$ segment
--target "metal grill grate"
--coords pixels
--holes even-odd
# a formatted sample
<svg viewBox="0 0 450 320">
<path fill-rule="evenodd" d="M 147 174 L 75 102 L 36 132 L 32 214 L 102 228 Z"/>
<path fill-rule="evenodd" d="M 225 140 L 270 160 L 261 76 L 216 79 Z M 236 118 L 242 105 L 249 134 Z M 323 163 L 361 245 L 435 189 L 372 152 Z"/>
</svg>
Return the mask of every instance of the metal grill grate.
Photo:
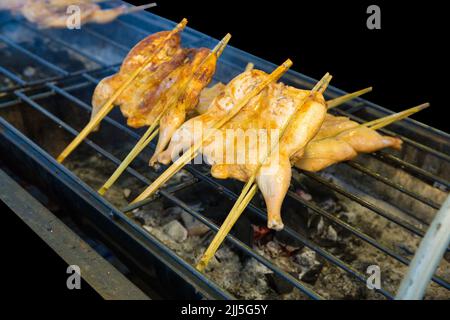
<svg viewBox="0 0 450 320">
<path fill-rule="evenodd" d="M 79 31 L 75 31 L 74 41 L 68 42 L 64 36 L 66 31 L 40 30 L 20 18 L 4 17 L 0 16 L 0 42 L 6 49 L 23 56 L 23 66 L 32 63 L 48 71 L 41 74 L 47 75 L 37 79 L 26 79 L 16 70 L 10 69 L 6 59 L 6 65 L 0 65 L 0 74 L 15 83 L 11 87 L 0 89 L 0 109 L 7 108 L 23 102 L 34 109 L 74 136 L 78 134 L 77 130 L 51 112 L 40 102 L 43 98 L 55 96 L 66 99 L 88 114 L 92 107 L 74 92 L 90 90 L 102 77 L 110 74 L 117 70 L 121 60 L 134 42 L 153 32 L 171 28 L 172 23 L 147 13 L 118 18 L 113 28 L 101 26 L 85 26 Z M 223 182 L 215 179 L 195 165 L 188 165 L 185 169 L 194 177 L 184 186 L 178 186 L 159 191 L 159 195 L 175 205 L 180 207 L 215 232 L 218 230 L 218 225 L 194 210 L 176 196 L 176 191 L 184 187 L 203 182 L 230 200 L 237 200 L 237 194 L 225 186 Z M 299 173 L 317 182 L 327 188 L 379 215 L 416 236 L 423 237 L 425 230 L 400 218 L 385 208 L 347 190 L 343 186 L 325 179 L 321 174 Z M 289 191 L 287 197 L 341 228 L 404 265 L 408 265 L 410 260 L 353 226 L 309 201 L 305 200 L 293 191 Z M 15 38 L 12 31 L 18 28 L 27 29 L 32 37 L 52 44 L 77 57 L 87 60 L 88 68 L 83 66 L 79 68 L 67 65 L 67 61 L 50 59 L 46 56 L 34 53 L 33 48 Z M 414 176 L 426 183 L 446 191 L 449 187 L 449 183 L 446 179 L 396 155 L 383 151 L 369 156 Z M 342 166 L 385 184 L 387 188 L 391 188 L 432 209 L 438 209 L 440 204 L 372 169 L 367 167 L 361 161 L 349 161 Z M 321 300 L 322 296 L 307 284 L 297 279 L 233 236 L 228 234 L 227 241 L 246 255 L 252 257 L 298 289 L 308 297 Z M 316 243 L 286 225 L 282 232 L 289 238 L 301 243 L 358 281 L 365 284 L 367 276 Z M 272 65 L 249 55 L 239 58 L 242 53 L 235 49 L 225 51 L 223 58 L 218 67 L 221 81 L 226 82 L 239 72 L 248 61 L 254 62 L 256 67 L 268 71 Z M 387 114 L 389 111 L 360 99 L 358 99 L 336 110 L 336 113 L 347 116 L 359 122 L 371 117 Z M 401 128 L 395 132 L 384 130 L 386 134 L 398 136 L 408 145 L 425 154 L 429 154 L 448 164 L 450 159 L 448 154 L 434 149 L 435 145 L 427 146 L 407 136 L 408 131 Z M 115 134 L 127 136 L 130 141 L 136 142 L 141 136 L 112 117 L 108 117 L 104 120 Z M 212 39 L 188 29 L 183 36 L 183 40 L 187 45 L 198 46 L 202 45 L 211 47 Z M 184 267 L 222 297 L 231 298 L 226 292 L 185 262 Z M 120 165 L 120 159 L 88 138 L 84 143 L 116 166 Z M 313 80 L 290 71 L 282 81 L 302 87 L 311 88 Z M 266 211 L 251 203 L 246 212 L 262 223 L 267 223 Z M 126 172 L 146 186 L 151 180 L 131 167 Z M 418 132 L 430 129 L 412 120 L 406 120 L 404 125 L 409 125 Z M 450 283 L 436 275 L 431 280 L 450 291 Z M 96 47 L 110 55 L 112 59 L 103 59 L 95 54 Z M 96 45 L 93 50 L 90 46 L 82 47 L 84 37 L 89 37 Z M 376 291 L 390 300 L 394 293 L 381 288 Z M 328 93 L 329 98 L 343 94 L 339 90 L 331 88 Z M 430 223 L 418 217 L 410 217 L 425 227 Z M 446 134 L 439 132 L 440 136 L 447 138 L 443 150 L 448 149 L 449 140 Z M 168 247 L 160 244 L 166 252 L 175 255 Z M 366 111 L 364 119 L 356 114 Z M 122 33 L 135 36 L 123 38 Z M 140 228 L 141 233 L 148 237 L 147 232 Z M 126 216 L 114 217 L 127 221 Z"/>
</svg>

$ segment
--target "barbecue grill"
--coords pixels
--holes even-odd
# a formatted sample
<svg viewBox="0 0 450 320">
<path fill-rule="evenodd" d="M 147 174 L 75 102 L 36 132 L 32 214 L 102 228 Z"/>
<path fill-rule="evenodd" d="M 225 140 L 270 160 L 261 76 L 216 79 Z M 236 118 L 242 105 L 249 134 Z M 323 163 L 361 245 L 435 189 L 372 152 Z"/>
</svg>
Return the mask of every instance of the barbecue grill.
<svg viewBox="0 0 450 320">
<path fill-rule="evenodd" d="M 275 234 L 264 230 L 256 239 L 254 230 L 266 225 L 266 214 L 260 198 L 255 198 L 243 215 L 244 222 L 227 237 L 225 246 L 207 273 L 201 273 L 194 268 L 198 252 L 168 239 L 157 223 L 149 227 L 139 219 L 145 213 L 170 209 L 163 219 L 181 214 L 207 227 L 203 235 L 194 238 L 198 247 L 205 248 L 211 235 L 217 230 L 238 195 L 240 183 L 213 179 L 205 165 L 190 164 L 151 199 L 134 206 L 126 206 L 126 197 L 122 194 L 141 190 L 159 175 L 146 165 L 154 145 L 136 159 L 104 199 L 96 191 L 141 136 L 144 131 L 127 127 L 117 107 L 102 123 L 101 130 L 90 135 L 62 166 L 53 159 L 89 120 L 90 100 L 94 87 L 102 78 L 115 72 L 131 47 L 149 34 L 173 28 L 174 23 L 146 11 L 120 17 L 109 25 L 85 25 L 79 30 L 60 30 L 40 29 L 19 17 L 0 11 L 0 135 L 1 165 L 42 191 L 59 205 L 61 216 L 107 247 L 125 266 L 124 273 L 146 292 L 156 292 L 163 298 L 200 299 L 266 298 L 286 299 L 361 298 L 373 299 L 393 299 L 421 240 L 447 196 L 450 178 L 450 136 L 445 133 L 410 119 L 389 126 L 383 133 L 400 137 L 405 143 L 402 151 L 381 151 L 334 166 L 319 174 L 294 171 L 294 180 L 283 207 L 285 229 Z M 251 62 L 259 69 L 270 73 L 275 65 L 232 47 L 227 47 L 218 63 L 214 81 L 228 82 Z M 360 122 L 388 115 L 393 112 L 358 97 L 332 111 Z M 425 298 L 450 298 L 449 248 L 427 287 Z M 185 47 L 213 47 L 217 41 L 188 27 L 181 35 Z M 301 88 L 312 88 L 315 80 L 290 70 L 280 81 Z M 370 264 L 381 267 L 381 288 L 368 289 L 366 283 L 370 275 L 365 272 Z M 309 277 L 292 270 L 293 254 L 304 259 L 295 267 L 307 271 Z M 346 93 L 330 86 L 324 95 L 328 100 Z M 239 285 L 220 277 L 219 273 L 239 278 Z"/>
</svg>

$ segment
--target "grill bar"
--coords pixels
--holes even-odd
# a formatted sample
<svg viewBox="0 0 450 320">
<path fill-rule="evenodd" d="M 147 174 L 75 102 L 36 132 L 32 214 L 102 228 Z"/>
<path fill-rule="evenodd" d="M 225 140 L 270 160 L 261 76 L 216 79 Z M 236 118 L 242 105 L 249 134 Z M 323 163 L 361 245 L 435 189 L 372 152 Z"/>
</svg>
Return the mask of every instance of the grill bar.
<svg viewBox="0 0 450 320">
<path fill-rule="evenodd" d="M 285 231 L 289 233 L 294 238 L 312 249 L 329 261 L 337 265 L 350 274 L 354 276 L 359 280 L 365 283 L 366 278 L 337 258 L 333 256 L 307 240 L 294 231 L 286 227 Z M 196 177 L 207 182 L 211 185 L 223 192 L 227 191 L 229 195 L 233 195 L 233 201 L 238 197 L 232 191 L 228 190 L 211 178 L 203 174 L 192 166 L 190 165 L 185 168 L 188 171 Z M 91 107 L 63 89 L 59 88 L 52 84 L 51 87 L 55 92 L 60 94 L 84 109 L 86 111 L 90 112 Z M 135 132 L 120 124 L 108 117 L 105 117 L 106 121 L 122 131 L 133 137 L 137 141 L 140 137 Z M 267 216 L 265 212 L 251 205 L 250 208 L 255 213 L 266 223 Z M 383 289 L 380 289 L 380 293 L 389 298 L 394 296 Z M 156 146 L 152 145 L 153 149 Z M 99 81 L 97 78 L 96 83 Z"/>
<path fill-rule="evenodd" d="M 380 244 L 379 242 L 343 221 L 337 218 L 331 214 L 315 205 L 312 204 L 304 200 L 299 196 L 293 192 L 289 191 L 287 195 L 294 198 L 308 208 L 327 218 L 328 220 L 350 232 L 355 236 L 395 259 L 401 263 L 405 265 L 409 265 L 410 260 L 403 257 L 392 250 Z M 435 275 L 432 280 L 438 284 L 450 290 L 450 284 L 440 277 Z"/>
<path fill-rule="evenodd" d="M 404 186 L 394 182 L 378 173 L 366 168 L 356 161 L 352 160 L 344 163 L 351 167 L 372 177 L 377 180 L 382 182 L 403 193 L 437 210 L 440 208 L 440 205 L 433 201 L 429 199 L 424 197 L 417 193 L 409 190 L 404 187 Z M 427 225 L 429 224 L 423 221 L 419 221 L 423 224 Z"/>
<path fill-rule="evenodd" d="M 377 152 L 374 156 L 383 160 L 385 159 L 395 163 L 402 169 L 408 169 L 409 173 L 417 174 L 421 177 L 423 177 L 428 181 L 432 183 L 438 183 L 450 189 L 450 182 L 444 180 L 431 173 L 416 166 L 406 162 L 390 154 L 383 152 Z M 37 29 L 29 23 L 22 20 L 16 19 L 16 21 L 27 27 L 29 29 L 36 33 L 42 34 L 46 37 L 77 53 L 82 55 L 87 58 L 104 66 L 107 65 L 102 61 L 100 61 L 91 55 L 84 52 L 71 45 L 65 41 L 50 36 Z M 450 157 L 440 152 L 426 146 L 401 135 L 391 132 L 387 133 L 399 137 L 402 139 L 420 149 L 434 154 L 440 157 L 444 156 L 445 161 L 450 161 Z M 356 121 L 363 122 L 364 120 L 337 108 L 333 110 Z M 99 39 L 103 41 L 105 37 L 90 29 L 90 33 L 97 37 Z M 115 43 L 115 46 L 122 48 L 123 46 L 115 41 L 107 38 L 107 43 Z M 119 19 L 117 20 L 128 26 L 131 26 L 129 24 Z M 135 27 L 141 31 L 145 31 L 137 26 Z M 45 62 L 50 64 L 49 62 Z"/>
<path fill-rule="evenodd" d="M 0 65 L 0 72 L 12 80 L 19 84 L 5 89 L 1 91 L 2 95 L 6 95 L 11 94 L 18 90 L 27 90 L 36 89 L 41 86 L 45 86 L 49 82 L 55 82 L 68 80 L 84 74 L 102 71 L 107 71 L 111 69 L 116 68 L 120 66 L 120 64 L 116 64 L 109 66 L 104 66 L 97 68 L 88 69 L 84 69 L 76 71 L 70 73 L 66 76 L 57 76 L 39 80 L 31 81 L 28 82 L 18 77 L 13 73 Z"/>
<path fill-rule="evenodd" d="M 24 54 L 25 54 L 37 62 L 61 75 L 66 76 L 70 73 L 69 72 L 63 69 L 33 53 L 6 37 L 2 35 L 0 35 L 0 40 L 2 41 L 11 47 Z"/>
<path fill-rule="evenodd" d="M 323 299 L 319 294 L 312 290 L 289 274 L 285 272 L 265 258 L 258 254 L 240 241 L 230 235 L 229 240 L 241 250 L 254 258 L 300 290 L 309 297 L 315 299 Z M 16 92 L 17 96 L 36 110 L 43 114 L 74 136 L 78 135 L 78 131 L 74 129 L 66 123 L 58 118 L 34 101 L 21 92 Z M 219 227 L 190 208 L 180 200 L 166 192 L 160 192 L 160 194 L 177 205 L 184 209 L 211 229 L 216 232 L 218 231 Z M 121 160 L 120 160 L 87 138 L 85 141 L 87 145 L 119 167 Z M 147 185 L 151 182 L 136 171 L 129 167 L 125 170 L 146 185 Z M 61 90 L 55 86 L 51 85 L 56 92 L 61 92 Z M 78 104 L 82 101 L 75 98 L 72 101 Z M 85 105 L 85 107 L 90 108 Z"/>
<path fill-rule="evenodd" d="M 12 72 L 1 66 L 0 67 L 0 73 L 19 84 L 22 85 L 26 84 L 26 81 L 17 76 Z"/>
<path fill-rule="evenodd" d="M 90 54 L 82 51 L 63 40 L 53 37 L 47 33 L 37 29 L 25 22 L 13 19 L 34 32 L 43 36 L 79 54 L 93 62 L 100 64 L 103 68 L 87 70 L 81 70 L 71 73 L 36 55 L 6 37 L 0 35 L 0 40 L 34 60 L 60 74 L 60 76 L 53 77 L 42 80 L 26 82 L 15 74 L 0 66 L 0 73 L 17 82 L 18 86 L 8 89 L 16 95 L 18 99 L 0 104 L 0 108 L 23 101 L 63 127 L 63 129 L 74 135 L 77 131 L 46 110 L 36 100 L 56 93 L 68 99 L 86 111 L 90 113 L 91 107 L 70 93 L 71 90 L 88 86 L 90 83 L 95 84 L 100 81 L 87 72 L 117 70 L 117 65 L 107 65 Z M 409 260 L 382 245 L 375 240 L 327 212 L 316 206 L 303 200 L 293 192 L 289 192 L 288 196 L 308 208 L 350 232 L 357 237 L 405 265 L 409 264 Z M 234 244 L 238 249 L 253 257 L 299 289 L 309 297 L 315 299 L 322 298 L 318 294 L 255 252 L 250 248 L 229 234 L 227 240 Z M 408 225 L 368 202 L 347 192 L 335 184 L 327 182 L 315 175 L 305 174 L 311 178 L 322 183 L 333 190 L 360 204 L 409 231 L 423 237 L 423 231 L 413 226 Z M 331 263 L 337 266 L 365 284 L 366 277 L 327 251 L 323 249 L 290 228 L 286 227 L 283 232 L 310 248 Z M 420 176 L 426 181 L 435 185 L 449 187 L 449 183 L 427 171 L 385 152 L 377 152 L 374 157 L 396 165 L 409 173 Z M 378 180 L 395 189 L 406 194 L 419 201 L 437 209 L 439 205 L 407 189 L 402 185 L 392 182 L 387 178 L 364 167 L 358 163 L 354 161 L 347 163 L 350 167 Z M 217 191 L 234 200 L 238 198 L 236 194 L 219 183 L 209 176 L 204 174 L 193 166 L 189 165 L 184 168 L 200 181 L 205 181 Z M 160 190 L 159 194 L 186 211 L 216 232 L 219 227 L 190 208 L 179 199 L 166 190 Z M 384 131 L 400 137 L 410 145 L 448 161 L 450 157 L 438 151 L 389 131 Z M 62 88 L 48 81 L 64 80 L 74 76 L 81 76 L 89 81 Z M 117 165 L 121 162 L 118 159 L 90 140 L 85 140 L 88 146 Z M 98 33 L 89 27 L 86 32 L 126 52 L 129 51 L 127 47 Z M 48 87 L 50 91 L 28 96 L 18 89 L 28 89 L 27 84 L 40 85 Z M 104 120 L 136 140 L 140 138 L 137 133 L 108 117 Z M 266 222 L 266 212 L 250 204 L 248 211 Z M 126 171 L 143 183 L 148 184 L 149 180 L 130 167 Z M 118 19 L 117 22 L 144 34 L 148 31 Z M 435 275 L 432 280 L 445 288 L 450 289 L 449 283 Z M 336 111 L 358 121 L 363 120 L 342 110 L 336 109 Z M 388 298 L 393 298 L 392 294 L 381 288 L 378 292 Z"/>
<path fill-rule="evenodd" d="M 409 138 L 389 130 L 385 128 L 381 128 L 383 129 L 379 129 L 379 131 L 391 136 L 395 136 L 401 138 L 404 142 L 413 146 L 421 150 L 434 155 L 440 158 L 445 161 L 450 161 L 450 156 L 434 149 L 420 143 Z M 358 122 L 364 122 L 365 120 L 350 113 L 337 108 L 336 112 L 342 115 L 350 118 Z"/>
<path fill-rule="evenodd" d="M 316 174 L 308 172 L 302 172 L 302 174 L 339 193 L 344 196 L 373 211 L 392 222 L 418 236 L 423 237 L 424 232 L 416 227 L 404 222 L 400 219 L 383 210 L 369 202 L 345 190 L 341 187 L 331 182 L 330 182 Z"/>
</svg>

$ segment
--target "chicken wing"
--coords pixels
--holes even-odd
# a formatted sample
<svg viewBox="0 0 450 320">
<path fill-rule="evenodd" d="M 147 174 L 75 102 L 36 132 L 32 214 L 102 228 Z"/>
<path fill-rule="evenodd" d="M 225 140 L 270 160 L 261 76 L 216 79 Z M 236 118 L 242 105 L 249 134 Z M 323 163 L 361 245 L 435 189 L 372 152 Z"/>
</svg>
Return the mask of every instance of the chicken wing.
<svg viewBox="0 0 450 320">
<path fill-rule="evenodd" d="M 377 131 L 363 126 L 345 117 L 335 117 L 328 114 L 319 132 L 303 151 L 297 152 L 292 159 L 296 167 L 303 170 L 315 172 L 323 169 L 336 163 L 353 159 L 360 153 L 370 153 L 385 148 L 390 147 L 396 149 L 401 149 L 402 141 L 398 138 L 380 135 Z"/>
</svg>

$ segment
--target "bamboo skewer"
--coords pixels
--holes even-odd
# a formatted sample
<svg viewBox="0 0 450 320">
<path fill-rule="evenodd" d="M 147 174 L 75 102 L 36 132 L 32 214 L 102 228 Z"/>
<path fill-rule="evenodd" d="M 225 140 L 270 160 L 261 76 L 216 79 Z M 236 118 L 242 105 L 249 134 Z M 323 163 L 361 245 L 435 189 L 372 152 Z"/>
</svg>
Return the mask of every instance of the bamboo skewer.
<svg viewBox="0 0 450 320">
<path fill-rule="evenodd" d="M 214 134 L 214 130 L 209 130 L 209 133 L 203 136 L 201 140 L 193 145 L 164 172 L 140 195 L 131 203 L 135 203 L 143 200 L 155 193 L 158 189 L 186 164 L 192 160 L 199 153 L 197 152 L 202 146 L 204 141 L 208 140 Z M 292 64 L 292 61 L 288 59 L 280 66 L 276 69 L 265 79 L 235 104 L 234 106 L 226 116 L 219 120 L 213 125 L 212 129 L 218 129 L 235 116 L 252 98 L 258 94 L 270 83 L 277 80 L 289 69 Z"/>
<path fill-rule="evenodd" d="M 98 113 L 95 116 L 77 136 L 62 152 L 57 158 L 58 163 L 62 163 L 85 138 L 91 133 L 93 129 L 97 127 L 104 117 L 106 117 L 113 108 L 115 100 L 119 97 L 122 93 L 134 80 L 140 73 L 144 69 L 148 66 L 162 49 L 166 42 L 177 33 L 183 30 L 187 23 L 187 19 L 183 19 L 166 37 L 160 44 L 155 52 L 152 56 L 146 58 L 145 60 L 130 76 L 119 88 L 105 103 Z"/>
<path fill-rule="evenodd" d="M 431 105 L 428 103 L 424 103 L 422 104 L 405 110 L 394 114 L 373 120 L 369 122 L 361 123 L 354 127 L 346 129 L 336 133 L 334 136 L 322 138 L 323 139 L 314 140 L 315 142 L 331 138 L 336 136 L 347 131 L 354 130 L 359 127 L 367 127 L 376 130 L 380 129 L 394 122 L 399 121 L 416 113 L 424 109 L 429 107 Z"/>
<path fill-rule="evenodd" d="M 351 93 L 332 99 L 327 101 L 327 108 L 330 109 L 347 102 L 355 98 L 372 91 L 373 87 L 369 87 L 364 89 Z"/>
<path fill-rule="evenodd" d="M 246 65 L 245 70 L 245 72 L 249 71 L 254 69 L 254 64 L 250 62 Z"/>
<path fill-rule="evenodd" d="M 247 183 L 232 209 L 221 227 L 202 257 L 196 267 L 200 271 L 204 270 L 224 239 L 256 193 L 257 188 L 256 184 L 251 183 Z M 393 122 L 398 121 L 424 109 L 430 106 L 428 102 L 423 104 L 406 110 L 399 113 L 378 119 L 369 123 L 360 124 L 361 126 L 366 125 L 370 127 L 370 124 L 375 124 L 370 128 L 374 129 L 378 129 L 387 125 Z M 249 182 L 254 181 L 255 177 L 253 175 Z M 352 130 L 353 128 L 346 130 Z"/>
<path fill-rule="evenodd" d="M 154 2 L 152 3 L 137 6 L 127 7 L 126 10 L 121 14 L 124 15 L 134 13 L 139 11 L 143 11 L 150 8 L 158 6 L 156 5 L 158 4 Z"/>
<path fill-rule="evenodd" d="M 193 78 L 195 72 L 192 72 L 191 76 L 184 81 L 177 95 L 171 96 L 170 100 L 166 104 L 152 124 L 115 171 L 102 187 L 98 190 L 99 194 L 104 195 L 106 192 L 117 180 L 130 164 L 143 150 L 153 139 L 158 131 L 157 125 L 158 127 L 160 120 L 164 114 L 169 108 L 177 103 L 181 95 L 185 90 L 190 82 Z M 203 60 L 198 67 L 199 68 L 205 63 L 214 55 L 218 58 L 221 54 L 231 38 L 231 34 L 227 34 L 215 47 Z"/>
<path fill-rule="evenodd" d="M 374 130 L 376 130 L 386 126 L 394 122 L 398 121 L 402 119 L 410 116 L 424 109 L 429 107 L 431 105 L 428 103 L 424 103 L 422 104 L 417 106 L 403 111 L 392 115 L 381 118 L 379 121 L 376 120 L 362 124 Z"/>
<path fill-rule="evenodd" d="M 224 222 L 198 263 L 196 267 L 197 270 L 202 271 L 205 269 L 223 241 L 254 196 L 257 191 L 257 185 L 255 182 L 257 174 L 262 166 L 270 157 L 274 149 L 278 146 L 294 115 L 312 96 L 316 92 L 323 93 L 330 81 L 332 77 L 327 73 L 316 85 L 311 91 L 309 95 L 299 104 L 288 120 L 283 126 L 278 140 L 276 144 L 270 147 L 263 161 L 259 163 L 252 175 L 245 185 L 241 193 Z"/>
</svg>

